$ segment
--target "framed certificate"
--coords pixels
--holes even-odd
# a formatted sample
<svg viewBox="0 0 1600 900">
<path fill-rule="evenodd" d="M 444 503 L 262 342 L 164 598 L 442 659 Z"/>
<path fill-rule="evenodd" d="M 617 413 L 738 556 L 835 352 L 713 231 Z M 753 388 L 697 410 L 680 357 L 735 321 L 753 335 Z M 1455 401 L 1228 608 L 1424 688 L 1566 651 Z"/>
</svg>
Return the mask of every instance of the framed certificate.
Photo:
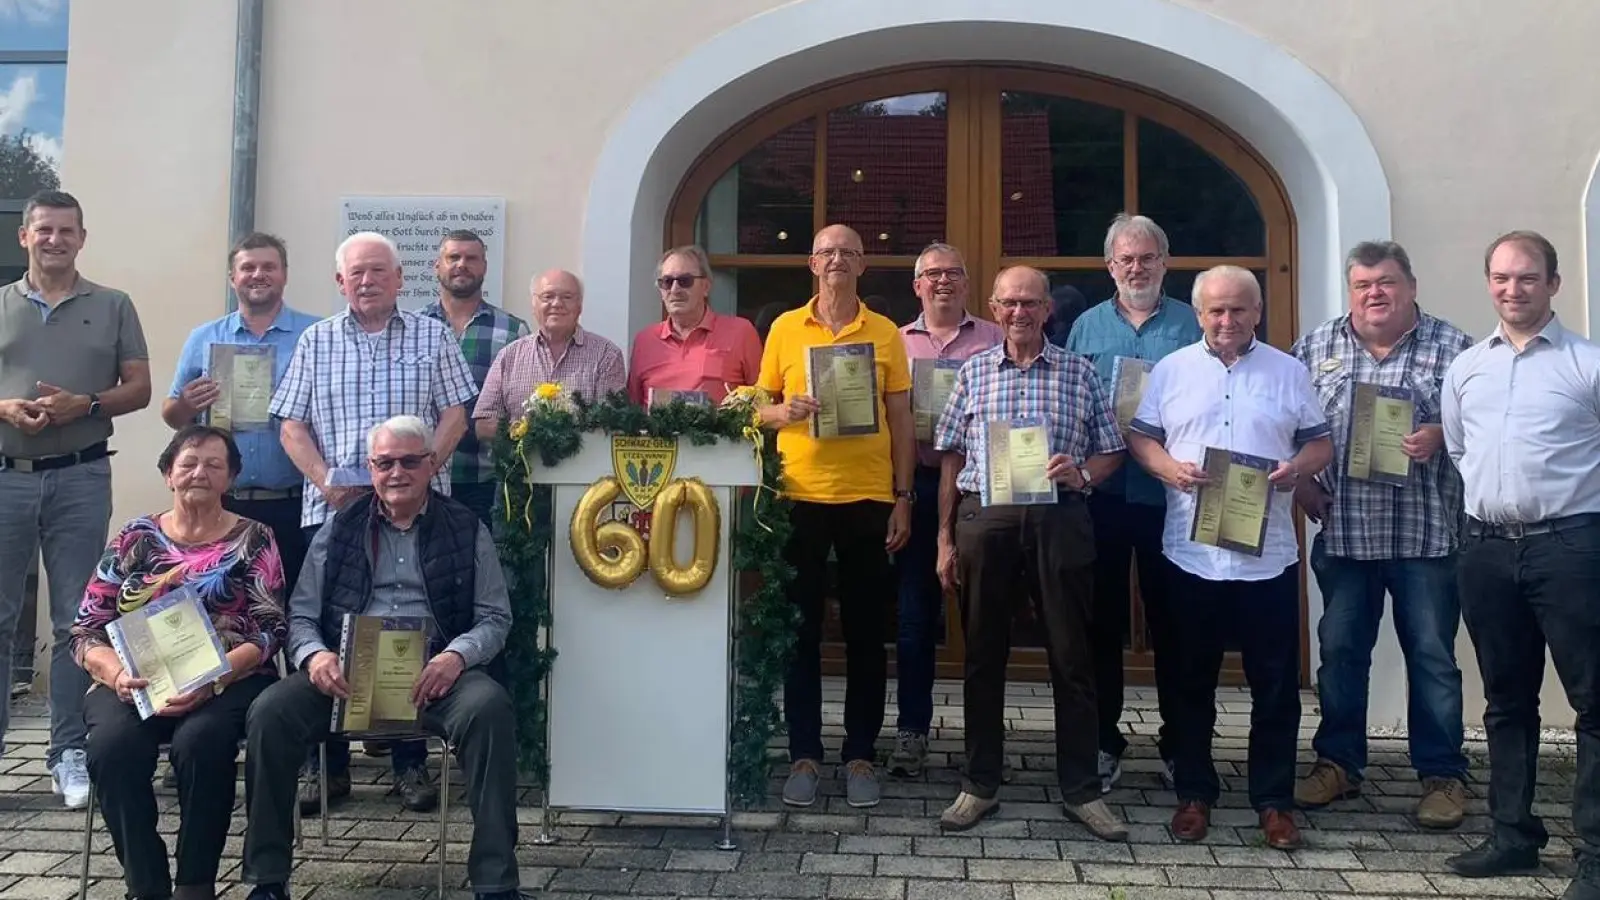
<svg viewBox="0 0 1600 900">
<path fill-rule="evenodd" d="M 914 417 L 915 439 L 925 443 L 932 443 L 937 424 L 953 389 L 957 373 L 962 365 L 962 360 L 919 358 L 912 361 L 912 401 Z"/>
<path fill-rule="evenodd" d="M 109 641 L 129 675 L 147 680 L 149 685 L 132 691 L 135 706 L 142 720 L 154 716 L 173 698 L 214 682 L 231 671 L 231 665 L 198 592 L 192 586 L 184 585 L 137 609 L 123 614 L 107 625 Z"/>
<path fill-rule="evenodd" d="M 234 432 L 265 430 L 270 426 L 269 408 L 273 392 L 276 348 L 270 345 L 241 345 L 217 343 L 210 345 L 209 376 L 219 384 L 219 397 L 207 411 L 207 422 L 215 427 Z"/>
<path fill-rule="evenodd" d="M 1417 402 L 1415 392 L 1408 388 L 1357 382 L 1353 386 L 1352 406 L 1346 449 L 1346 475 L 1353 479 L 1403 486 L 1408 482 L 1415 462 L 1404 452 L 1403 439 L 1417 429 Z"/>
<path fill-rule="evenodd" d="M 871 342 L 815 346 L 807 349 L 806 374 L 808 393 L 819 402 L 820 409 L 811 417 L 809 427 L 813 438 L 832 438 L 876 434 L 880 429 L 877 380 L 875 364 L 875 347 Z"/>
<path fill-rule="evenodd" d="M 1041 504 L 1054 503 L 1057 499 L 1057 486 L 1046 474 L 1050 450 L 1048 425 L 1042 417 L 1019 417 L 1010 419 L 991 419 L 984 422 L 986 469 L 981 500 L 984 506 Z"/>
<path fill-rule="evenodd" d="M 1197 497 L 1190 535 L 1192 541 L 1258 557 L 1263 553 L 1272 490 L 1268 478 L 1277 465 L 1275 460 L 1209 447 L 1205 451 L 1203 466 L 1209 482 L 1201 486 Z"/>
<path fill-rule="evenodd" d="M 348 700 L 334 699 L 330 728 L 332 732 L 415 731 L 418 711 L 411 701 L 411 691 L 428 659 L 429 621 L 423 617 L 380 617 L 346 613 L 344 617 L 338 653 L 342 672 L 351 695 Z"/>
<path fill-rule="evenodd" d="M 647 389 L 646 407 L 652 409 L 665 406 L 675 402 L 681 402 L 689 405 L 702 406 L 711 406 L 711 397 L 708 392 L 695 390 L 673 390 L 661 388 L 651 388 Z"/>
<path fill-rule="evenodd" d="M 1148 377 L 1154 366 L 1153 362 L 1132 357 L 1117 356 L 1113 361 L 1112 400 L 1115 417 L 1120 431 L 1126 434 L 1136 414 L 1146 388 Z"/>
</svg>

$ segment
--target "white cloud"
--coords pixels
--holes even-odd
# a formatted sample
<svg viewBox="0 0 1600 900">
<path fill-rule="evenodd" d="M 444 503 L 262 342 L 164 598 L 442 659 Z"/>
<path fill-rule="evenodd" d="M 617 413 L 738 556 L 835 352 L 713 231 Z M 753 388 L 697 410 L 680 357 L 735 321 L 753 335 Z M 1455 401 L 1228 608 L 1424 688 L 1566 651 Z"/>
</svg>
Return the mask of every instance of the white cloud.
<svg viewBox="0 0 1600 900">
<path fill-rule="evenodd" d="M 38 133 L 30 133 L 26 139 L 27 143 L 39 157 L 45 159 L 56 172 L 60 173 L 62 156 L 62 144 L 60 139 Z"/>
<path fill-rule="evenodd" d="M 6 91 L 0 94 L 0 136 L 8 135 L 21 131 L 26 122 L 30 108 L 38 96 L 36 75 L 30 72 L 24 72 L 16 77 Z M 8 0 L 0 0 L 2 4 Z"/>
<path fill-rule="evenodd" d="M 44 24 L 56 19 L 65 6 L 66 0 L 0 0 L 0 19 L 20 20 L 36 25 Z"/>
</svg>

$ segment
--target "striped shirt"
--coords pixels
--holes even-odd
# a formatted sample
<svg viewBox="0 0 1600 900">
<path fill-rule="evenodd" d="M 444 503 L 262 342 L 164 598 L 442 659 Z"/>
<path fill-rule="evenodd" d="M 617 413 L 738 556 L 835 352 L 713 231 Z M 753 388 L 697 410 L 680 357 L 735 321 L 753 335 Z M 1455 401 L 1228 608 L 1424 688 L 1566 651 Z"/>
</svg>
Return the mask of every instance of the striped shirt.
<svg viewBox="0 0 1600 900">
<path fill-rule="evenodd" d="M 1051 455 L 1066 454 L 1080 464 L 1092 455 L 1121 452 L 1126 448 L 1092 365 L 1085 359 L 1046 342 L 1040 355 L 1025 368 L 1011 361 L 1004 343 L 974 354 L 959 368 L 952 392 L 934 432 L 937 450 L 964 454 L 967 458 L 956 482 L 962 492 L 980 493 L 987 466 L 984 424 L 990 420 L 1041 416 L 1048 427 Z"/>
<path fill-rule="evenodd" d="M 494 359 L 502 349 L 515 340 L 528 335 L 530 331 L 525 321 L 487 302 L 480 302 L 478 309 L 457 338 L 475 385 L 481 389 Z M 468 428 L 452 456 L 450 474 L 451 484 L 483 483 L 493 480 L 494 474 L 490 444 L 479 441 L 473 429 Z M 419 310 L 419 314 L 449 324 L 441 302 L 436 301 Z M 476 399 L 475 395 L 465 408 L 470 412 Z"/>
<path fill-rule="evenodd" d="M 1458 543 L 1462 499 L 1461 478 L 1445 452 L 1415 465 L 1405 487 L 1346 477 L 1353 385 L 1358 382 L 1412 389 L 1416 398 L 1419 422 L 1440 423 L 1440 390 L 1450 363 L 1473 342 L 1471 337 L 1446 321 L 1418 310 L 1418 320 L 1381 361 L 1368 351 L 1346 315 L 1329 320 L 1299 339 L 1290 352 L 1308 368 L 1316 394 L 1333 432 L 1334 460 L 1317 478 L 1333 498 L 1320 532 L 1329 555 L 1362 560 L 1433 558 L 1451 555 Z"/>
<path fill-rule="evenodd" d="M 540 383 L 558 383 L 568 395 L 581 393 L 587 401 L 602 401 L 609 393 L 626 390 L 626 369 L 623 354 L 617 346 L 603 337 L 587 332 L 579 327 L 561 353 L 554 353 L 543 333 L 537 331 L 510 344 L 496 356 L 483 384 L 472 418 L 500 421 L 521 416 L 524 403 Z"/>
<path fill-rule="evenodd" d="M 347 309 L 310 327 L 303 333 L 285 375 L 276 390 L 269 410 L 274 417 L 307 423 L 329 468 L 365 468 L 367 431 L 396 415 L 416 415 L 432 428 L 447 408 L 465 405 L 475 394 L 471 371 L 449 329 L 435 320 L 397 309 L 381 332 L 366 333 Z M 302 526 L 320 525 L 328 516 L 328 506 L 319 488 L 306 479 L 302 508 Z M 444 466 L 431 482 L 440 492 L 449 493 L 449 468 Z"/>
</svg>

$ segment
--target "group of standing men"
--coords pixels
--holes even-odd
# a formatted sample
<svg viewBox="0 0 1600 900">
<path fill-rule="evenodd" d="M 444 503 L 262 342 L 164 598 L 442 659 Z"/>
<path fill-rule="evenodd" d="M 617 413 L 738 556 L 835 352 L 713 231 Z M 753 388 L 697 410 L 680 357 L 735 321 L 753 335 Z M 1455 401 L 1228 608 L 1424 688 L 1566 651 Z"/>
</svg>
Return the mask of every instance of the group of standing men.
<svg viewBox="0 0 1600 900">
<path fill-rule="evenodd" d="M 541 381 L 594 398 L 622 389 L 640 403 L 656 388 L 705 391 L 716 402 L 731 385 L 755 384 L 773 395 L 760 417 L 777 434 L 794 528 L 786 551 L 802 623 L 784 697 L 792 766 L 781 797 L 794 807 L 814 804 L 822 779 L 820 647 L 830 553 L 848 657 L 843 778 L 850 806 L 875 806 L 881 794 L 875 754 L 887 686 L 882 607 L 899 577 L 899 718 L 890 771 L 914 776 L 926 765 L 936 643 L 946 590 L 956 592 L 965 635 L 966 773 L 942 827 L 967 829 L 996 809 L 1003 768 L 1003 698 L 1013 602 L 1029 597 L 1043 626 L 1056 712 L 1057 772 L 1066 813 L 1106 840 L 1128 835 L 1102 797 L 1120 778 L 1123 636 L 1134 570 L 1154 643 L 1164 769 L 1179 799 L 1171 830 L 1181 840 L 1203 839 L 1221 788 L 1211 756 L 1215 686 L 1226 640 L 1237 639 L 1252 695 L 1248 788 L 1268 845 L 1289 850 L 1303 843 L 1290 811 L 1357 794 L 1364 769 L 1368 669 L 1386 594 L 1391 597 L 1410 684 L 1411 757 L 1423 784 L 1417 821 L 1436 828 L 1460 823 L 1465 802 L 1461 683 L 1452 648 L 1463 612 L 1486 682 L 1494 834 L 1450 865 L 1468 876 L 1532 866 L 1547 834 L 1531 810 L 1545 644 L 1578 715 L 1579 761 L 1574 806 L 1581 869 L 1568 896 L 1592 900 L 1600 888 L 1600 624 L 1593 605 L 1600 569 L 1600 349 L 1560 326 L 1549 305 L 1560 283 L 1554 247 L 1534 233 L 1513 231 L 1490 246 L 1484 267 L 1501 325 L 1482 343 L 1419 308 L 1409 258 L 1397 243 L 1361 243 L 1346 260 L 1349 312 L 1307 333 L 1287 355 L 1258 340 L 1262 293 L 1251 272 L 1219 266 L 1196 279 L 1190 305 L 1163 295 L 1168 239 L 1151 219 L 1119 215 L 1104 244 L 1117 295 L 1080 316 L 1060 347 L 1049 342 L 1050 279 L 1024 266 L 1001 271 L 988 300 L 993 323 L 968 313 L 969 275 L 957 249 L 936 243 L 919 255 L 912 278 L 922 314 L 902 329 L 863 305 L 856 288 L 867 263 L 858 234 L 838 224 L 817 233 L 809 260 L 819 293 L 774 321 L 764 347 L 748 321 L 709 309 L 711 267 L 698 247 L 669 250 L 656 269 L 665 318 L 636 335 L 630 355 L 581 327 L 582 283 L 564 270 L 541 274 L 531 288 L 534 327 L 483 300 L 484 242 L 467 230 L 444 235 L 435 267 L 441 299 L 416 314 L 395 308 L 401 270 L 393 243 L 372 232 L 350 236 L 335 255 L 346 310 L 323 320 L 286 307 L 287 248 L 270 234 L 250 234 L 228 256 L 238 310 L 193 331 L 161 413 L 174 429 L 195 421 L 219 396 L 206 362 L 213 343 L 274 347 L 274 431 L 239 435 L 243 466 L 229 508 L 272 527 L 293 585 L 321 526 L 360 493 L 369 431 L 396 416 L 418 416 L 432 433 L 431 480 L 487 522 L 495 491 L 487 444 Z M 8 669 L 28 559 L 43 545 L 53 619 L 51 776 L 70 806 L 85 802 L 81 669 L 57 657 L 110 520 L 109 422 L 149 403 L 148 350 L 128 296 L 82 279 L 74 264 L 86 234 L 76 200 L 55 192 L 30 200 L 20 235 L 31 266 L 0 298 L 0 667 Z M 1250 556 L 1189 540 L 1206 446 L 1275 460 L 1262 553 Z M 874 346 L 879 429 L 857 438 L 814 438 L 805 361 L 812 346 L 867 342 Z M 1344 472 L 1353 384 L 1410 388 L 1422 423 L 1403 445 L 1415 465 L 1404 485 L 1374 485 Z M 1295 784 L 1300 584 L 1291 502 L 1322 526 L 1309 556 L 1324 599 L 1317 764 Z M 1054 504 L 984 505 L 985 423 L 1022 416 L 1046 420 Z M 912 392 L 912 359 L 960 360 L 948 402 L 919 441 Z M 1135 416 L 1120 425 L 1109 402 L 1117 357 L 1155 363 Z M 434 803 L 420 745 L 394 746 L 395 788 L 413 809 Z M 331 754 L 330 794 L 348 793 L 347 750 Z"/>
</svg>

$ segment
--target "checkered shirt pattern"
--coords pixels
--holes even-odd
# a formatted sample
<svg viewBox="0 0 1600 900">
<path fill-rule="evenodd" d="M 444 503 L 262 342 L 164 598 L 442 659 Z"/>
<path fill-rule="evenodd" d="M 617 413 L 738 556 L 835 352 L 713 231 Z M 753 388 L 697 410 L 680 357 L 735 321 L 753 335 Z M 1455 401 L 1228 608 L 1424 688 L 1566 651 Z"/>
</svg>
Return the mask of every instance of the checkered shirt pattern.
<svg viewBox="0 0 1600 900">
<path fill-rule="evenodd" d="M 469 367 L 449 329 L 435 320 L 397 309 L 382 332 L 366 335 L 347 309 L 308 328 L 299 340 L 288 369 L 274 395 L 270 409 L 272 416 L 308 423 L 326 463 L 334 468 L 364 466 L 367 431 L 395 415 L 416 415 L 433 428 L 444 409 L 465 404 L 477 393 Z M 329 512 L 321 491 L 306 480 L 303 500 L 302 526 L 322 524 Z M 449 474 L 447 466 L 433 480 L 433 488 L 449 493 Z"/>
<path fill-rule="evenodd" d="M 526 321 L 484 301 L 457 339 L 476 386 L 480 391 L 496 354 L 511 342 L 531 333 Z M 452 484 L 484 483 L 494 480 L 491 444 L 479 441 L 470 426 L 452 455 L 450 477 Z M 419 314 L 448 324 L 445 309 L 436 301 L 419 310 Z M 476 398 L 476 393 L 466 406 L 469 417 Z"/>
<path fill-rule="evenodd" d="M 1337 557 L 1366 560 L 1444 557 L 1456 551 L 1462 520 L 1463 489 L 1459 473 L 1444 451 L 1415 466 L 1409 483 L 1403 487 L 1352 479 L 1345 475 L 1354 382 L 1412 388 L 1418 398 L 1418 419 L 1424 423 L 1440 423 L 1441 391 L 1446 371 L 1456 356 L 1473 344 L 1473 339 L 1452 324 L 1419 311 L 1419 320 L 1381 362 L 1367 351 L 1345 315 L 1324 323 L 1298 340 L 1290 352 L 1309 368 L 1316 393 L 1332 428 L 1334 460 L 1317 478 L 1332 494 L 1332 504 L 1321 531 L 1327 554 Z"/>
<path fill-rule="evenodd" d="M 1065 453 L 1080 463 L 1092 455 L 1124 451 L 1125 445 L 1091 362 L 1047 342 L 1040 356 L 1024 370 L 1007 357 L 1004 343 L 973 355 L 958 371 L 951 395 L 937 425 L 934 442 L 936 449 L 966 454 L 966 464 L 956 479 L 959 490 L 979 494 L 987 467 L 984 423 L 991 419 L 1007 419 L 1030 416 L 1043 418 L 1048 425 L 1051 455 Z"/>
</svg>

